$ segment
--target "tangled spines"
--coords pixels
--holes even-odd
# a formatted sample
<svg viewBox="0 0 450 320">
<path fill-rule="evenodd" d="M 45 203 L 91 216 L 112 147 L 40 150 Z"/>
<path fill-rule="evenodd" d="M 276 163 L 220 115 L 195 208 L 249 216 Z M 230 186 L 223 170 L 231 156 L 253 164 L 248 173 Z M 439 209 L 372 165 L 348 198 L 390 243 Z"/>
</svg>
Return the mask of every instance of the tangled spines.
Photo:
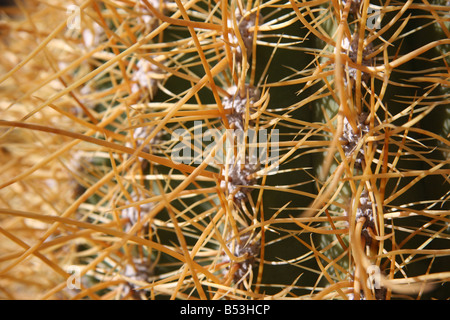
<svg viewBox="0 0 450 320">
<path fill-rule="evenodd" d="M 143 29 L 144 35 L 152 31 L 158 27 L 160 22 L 159 20 L 143 0 L 139 0 L 137 3 L 136 10 L 139 14 L 139 19 L 136 21 L 145 27 Z M 177 7 L 175 1 L 163 0 L 147 0 L 146 2 L 156 10 L 162 14 L 167 15 L 171 7 Z"/>
<path fill-rule="evenodd" d="M 127 218 L 128 220 L 125 226 L 125 231 L 129 231 L 133 225 L 142 220 L 144 216 L 150 212 L 154 207 L 152 203 L 148 203 L 138 206 L 133 206 L 126 208 L 122 210 L 122 218 Z M 130 203 L 135 203 L 135 202 L 143 200 L 143 197 L 139 196 L 134 192 L 131 194 L 132 202 Z M 148 223 L 144 224 L 144 228 L 148 228 Z M 127 205 L 130 204 L 127 200 Z"/>
<path fill-rule="evenodd" d="M 152 130 L 148 127 L 139 127 L 135 129 L 134 128 L 133 137 L 134 142 L 135 140 L 136 148 L 140 147 L 145 140 L 145 139 L 151 131 Z M 147 145 L 142 148 L 142 152 L 144 152 L 148 153 L 150 150 L 150 144 Z M 127 141 L 126 146 L 132 148 L 134 147 L 132 143 Z"/>
<path fill-rule="evenodd" d="M 94 21 L 90 27 L 86 27 L 83 31 L 82 34 L 82 38 L 85 46 L 88 50 L 92 50 L 92 49 L 97 47 L 101 42 L 107 39 L 106 33 L 104 31 L 103 27 Z"/>
<path fill-rule="evenodd" d="M 366 246 L 370 246 L 372 242 L 372 238 L 368 230 L 369 228 L 374 231 L 375 227 L 374 213 L 373 209 L 369 194 L 364 188 L 359 198 L 360 199 L 355 199 L 355 203 L 353 204 L 357 206 L 356 210 L 356 214 L 354 220 L 356 224 L 360 218 L 365 218 L 364 223 L 362 227 L 361 236 L 364 238 Z M 349 211 L 345 210 L 344 213 L 347 217 L 350 217 Z"/>
<path fill-rule="evenodd" d="M 375 300 L 386 300 L 387 288 L 383 287 L 379 287 L 381 288 L 374 288 L 373 291 L 374 296 Z M 367 298 L 366 298 L 363 290 L 361 290 L 360 293 L 360 300 L 367 300 Z M 351 300 L 355 300 L 354 295 L 350 293 L 349 297 Z"/>
<path fill-rule="evenodd" d="M 134 280 L 141 281 L 147 281 L 148 279 L 152 274 L 151 270 L 151 266 L 147 259 L 134 259 L 133 264 L 127 264 L 124 269 L 123 274 L 125 276 Z"/>
<path fill-rule="evenodd" d="M 343 133 L 340 139 L 344 152 L 347 157 L 351 156 L 358 146 L 360 141 L 370 130 L 370 125 L 366 121 L 368 117 L 368 114 L 363 112 L 358 116 L 358 120 L 357 124 L 358 132 L 355 132 L 346 117 L 344 120 Z M 355 168 L 360 169 L 362 168 L 362 164 L 364 161 L 364 149 L 362 145 L 359 149 L 356 155 L 354 166 Z"/>
<path fill-rule="evenodd" d="M 153 274 L 153 270 L 151 260 L 147 258 L 134 258 L 132 264 L 128 263 L 124 268 L 122 272 L 123 276 L 124 276 L 137 282 L 147 282 Z M 139 295 L 137 290 L 140 286 L 130 280 L 124 288 L 124 295 L 126 295 L 131 291 L 133 297 L 139 300 Z"/>
<path fill-rule="evenodd" d="M 225 111 L 231 110 L 231 113 L 227 114 L 227 119 L 230 126 L 234 125 L 234 128 L 237 129 L 244 130 L 245 126 L 245 119 L 246 114 L 247 104 L 249 105 L 249 116 L 255 111 L 253 104 L 257 102 L 260 98 L 260 91 L 256 88 L 246 84 L 244 92 L 244 96 L 241 95 L 241 90 L 236 86 L 230 87 L 227 91 L 229 95 L 224 98 L 222 102 Z M 252 126 L 253 124 L 252 120 L 249 119 L 249 125 Z"/>
<path fill-rule="evenodd" d="M 256 184 L 256 178 L 248 178 L 259 169 L 258 162 L 256 156 L 252 154 L 245 153 L 244 155 L 239 154 L 235 157 L 230 157 L 226 162 L 226 167 L 222 169 L 222 175 L 227 179 L 221 182 L 221 187 L 227 189 L 229 194 L 233 194 L 233 197 L 236 202 L 247 199 L 247 196 L 251 189 L 245 187 Z M 224 98 L 222 102 L 225 110 L 232 110 L 227 115 L 227 119 L 229 123 L 230 127 L 245 132 L 246 123 L 247 105 L 249 109 L 249 116 L 256 111 L 252 105 L 260 99 L 260 91 L 256 88 L 249 85 L 245 85 L 245 96 L 241 97 L 241 90 L 236 86 L 232 86 L 228 91 L 230 96 Z M 248 119 L 248 127 L 254 127 L 253 121 Z M 246 150 L 238 150 L 241 152 Z"/>
<path fill-rule="evenodd" d="M 358 52 L 359 44 L 359 37 L 358 32 L 355 32 L 351 39 L 344 37 L 342 40 L 341 46 L 343 53 L 347 54 L 350 59 L 353 63 L 357 63 Z M 361 65 L 369 67 L 374 65 L 374 59 L 368 57 L 373 51 L 373 46 L 370 42 L 369 44 L 363 44 L 362 57 Z M 348 85 L 347 79 L 350 79 L 350 84 L 353 90 L 355 90 L 355 82 L 357 78 L 357 69 L 349 66 L 347 66 L 346 71 L 347 74 L 344 77 L 344 84 Z M 361 71 L 361 81 L 367 84 L 370 79 L 370 74 Z"/>
<path fill-rule="evenodd" d="M 372 202 L 366 189 L 364 189 L 361 194 L 359 200 L 359 204 L 356 211 L 356 216 L 355 218 L 357 222 L 361 218 L 366 218 L 363 226 L 361 235 L 365 238 L 366 245 L 370 245 L 372 239 L 368 231 L 368 227 L 373 230 L 375 227 L 374 217 L 373 213 Z"/>
<path fill-rule="evenodd" d="M 153 126 L 143 126 L 134 129 L 133 134 L 133 141 L 126 142 L 125 146 L 129 148 L 139 148 L 144 143 L 146 139 L 152 132 L 154 128 Z M 152 139 L 151 138 L 148 144 L 143 147 L 141 151 L 147 153 L 154 153 L 157 149 L 156 145 L 160 143 L 163 134 L 160 130 Z M 148 164 L 147 160 L 140 157 L 138 158 L 141 163 L 143 170 L 147 168 Z"/>
<path fill-rule="evenodd" d="M 349 1 L 351 2 L 350 9 L 350 13 L 355 15 L 360 12 L 359 11 L 362 3 L 362 0 L 342 0 L 342 5 L 345 6 Z"/>
<path fill-rule="evenodd" d="M 253 50 L 254 30 L 251 30 L 256 24 L 257 13 L 253 13 L 247 14 L 246 10 L 242 14 L 238 7 L 235 11 L 235 16 L 238 27 L 238 31 L 243 41 L 248 61 L 251 58 Z M 240 45 L 235 31 L 235 35 L 231 34 L 230 33 L 229 38 L 230 43 L 235 54 L 235 58 L 237 62 L 241 62 L 243 57 L 243 49 Z M 233 21 L 229 19 L 228 22 L 228 29 L 234 29 L 234 25 Z M 263 20 L 262 16 L 263 15 L 259 14 L 259 24 L 261 24 Z"/>
<path fill-rule="evenodd" d="M 150 11 L 146 5 L 142 0 L 138 2 L 138 7 L 141 11 L 141 15 L 139 18 L 140 22 L 147 26 L 150 30 L 152 30 L 157 27 L 158 21 Z M 152 6 L 157 10 L 160 10 L 160 1 L 158 0 L 148 0 L 148 3 Z M 164 2 L 163 4 L 162 2 L 163 6 L 164 8 Z"/>
<path fill-rule="evenodd" d="M 226 189 L 230 195 L 233 195 L 233 199 L 237 202 L 247 199 L 249 193 L 251 192 L 252 188 L 248 188 L 248 186 L 252 186 L 256 184 L 256 178 L 250 178 L 259 168 L 259 166 L 255 159 L 251 158 L 255 161 L 250 161 L 248 156 L 244 158 L 244 163 L 242 163 L 242 157 L 238 156 L 236 158 L 231 160 L 227 167 L 222 169 L 222 175 L 228 179 L 221 181 L 221 188 Z"/>
<path fill-rule="evenodd" d="M 131 91 L 133 94 L 140 95 L 140 97 L 145 97 L 149 96 L 152 100 L 158 89 L 157 83 L 161 77 L 161 70 L 155 65 L 143 58 L 138 61 L 136 65 L 136 70 L 132 74 L 131 79 L 130 79 L 132 83 L 131 87 Z"/>
<path fill-rule="evenodd" d="M 244 278 L 255 265 L 255 259 L 259 254 L 261 247 L 260 240 L 256 238 L 252 232 L 248 232 L 241 235 L 239 238 L 235 237 L 230 237 L 227 241 L 227 247 L 237 258 L 244 257 L 246 259 L 238 263 L 239 267 L 235 272 L 233 278 L 234 282 L 237 282 Z M 230 258 L 225 254 L 223 261 L 225 263 L 231 263 Z M 227 267 L 227 272 L 232 266 L 232 265 Z"/>
</svg>

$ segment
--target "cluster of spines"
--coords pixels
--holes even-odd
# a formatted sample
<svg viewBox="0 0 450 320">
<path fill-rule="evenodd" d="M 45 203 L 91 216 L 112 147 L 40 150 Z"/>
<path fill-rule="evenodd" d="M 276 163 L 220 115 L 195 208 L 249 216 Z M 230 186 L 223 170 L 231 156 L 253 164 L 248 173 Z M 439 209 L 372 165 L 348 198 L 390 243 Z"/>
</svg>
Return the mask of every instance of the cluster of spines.
<svg viewBox="0 0 450 320">
<path fill-rule="evenodd" d="M 136 50 L 132 59 L 120 61 L 119 67 L 112 70 L 105 70 L 97 80 L 97 87 L 76 92 L 91 99 L 81 100 L 82 108 L 76 114 L 86 118 L 93 115 L 107 116 L 112 111 L 111 102 L 126 102 L 119 107 L 124 108 L 130 117 L 125 121 L 115 121 L 112 126 L 127 132 L 124 145 L 128 151 L 138 149 L 147 154 L 152 154 L 155 149 L 141 143 L 146 140 L 152 144 L 157 143 L 160 132 L 151 131 L 159 124 L 157 120 L 145 124 L 145 112 L 141 114 L 137 106 L 156 107 L 151 102 L 156 94 L 158 85 L 175 101 L 180 100 L 182 93 L 174 92 L 162 87 L 156 80 L 166 79 L 171 70 L 176 75 L 193 82 L 198 80 L 197 76 L 190 66 L 204 66 L 215 60 L 207 55 L 205 61 L 198 61 L 200 54 L 178 54 L 176 48 L 180 51 L 193 52 L 193 37 L 179 41 L 179 47 L 173 45 L 174 52 L 166 51 L 157 57 L 143 49 Z M 253 187 L 257 186 L 256 173 L 259 167 L 250 163 L 252 159 L 244 158 L 239 161 L 239 154 L 229 158 L 225 168 L 219 167 L 218 183 L 219 199 L 228 201 L 228 207 L 222 202 L 223 207 L 227 207 L 226 221 L 220 220 L 219 232 L 224 225 L 228 232 L 224 241 L 227 250 L 218 249 L 215 263 L 227 265 L 224 273 L 226 279 L 231 279 L 235 283 L 242 283 L 252 270 L 261 245 L 260 237 L 252 228 L 256 221 L 245 206 L 246 200 L 250 200 Z M 232 128 L 247 129 L 259 124 L 253 115 L 256 110 L 253 105 L 260 99 L 260 93 L 248 80 L 246 67 L 256 53 L 252 51 L 256 41 L 251 30 L 255 30 L 256 20 L 260 25 L 263 21 L 261 15 L 257 15 L 254 8 L 251 13 L 239 8 L 234 11 L 227 12 L 229 18 L 234 15 L 235 19 L 228 22 L 230 34 L 219 39 L 228 39 L 227 44 L 221 44 L 219 57 L 224 57 L 231 51 L 233 63 L 228 61 L 234 68 L 227 70 L 230 81 L 222 81 L 228 85 L 218 88 L 218 92 L 224 97 L 220 102 L 224 112 L 216 112 Z M 147 167 L 155 165 L 143 158 L 136 156 L 138 166 L 134 166 L 133 170 L 125 171 L 137 176 L 117 182 L 115 189 L 99 188 L 99 194 L 104 196 L 115 193 L 116 198 L 109 204 L 113 207 L 126 207 L 120 210 L 124 230 L 128 233 L 137 224 L 150 215 L 155 216 L 153 209 L 165 201 L 164 197 L 150 192 L 140 192 L 143 187 L 134 185 L 146 172 L 154 179 L 158 174 Z M 343 155 L 350 166 L 355 168 L 358 174 L 362 174 L 366 166 L 365 159 L 371 159 L 372 150 L 367 149 L 368 145 L 377 146 L 370 130 L 379 124 L 370 110 L 365 110 L 366 102 L 350 101 L 351 104 L 364 106 L 356 112 L 345 114 L 342 124 L 342 133 L 337 137 L 340 141 Z M 120 53 L 123 48 L 114 41 L 137 31 L 143 38 L 158 27 L 152 10 L 160 10 L 159 5 L 161 1 L 139 1 L 132 9 L 141 22 L 131 24 L 133 30 L 117 29 L 120 34 L 112 27 L 109 31 L 106 24 L 99 28 L 93 24 L 93 32 L 85 30 L 83 34 L 84 45 L 91 52 L 108 41 L 112 41 L 110 48 L 95 56 L 101 58 L 91 66 L 93 70 Z M 358 97 L 357 87 L 363 88 L 370 93 L 371 76 L 375 67 L 374 50 L 371 45 L 360 41 L 359 31 L 356 27 L 352 33 L 345 33 L 340 44 L 341 50 L 335 54 L 345 54 L 348 58 L 344 63 L 342 83 L 349 98 Z M 369 246 L 376 242 L 373 231 L 377 229 L 377 217 L 384 213 L 373 209 L 378 207 L 374 191 L 365 186 L 359 198 L 351 200 L 353 207 L 347 210 L 346 214 L 351 218 L 350 225 L 360 224 L 363 243 Z M 134 257 L 127 250 L 133 247 L 128 245 L 125 254 L 118 253 L 115 263 L 122 264 L 123 276 L 135 279 L 128 284 L 130 288 L 138 289 L 133 283 L 148 282 L 166 277 L 145 272 L 147 267 L 153 270 L 152 255 Z M 189 237 L 192 230 L 196 228 L 203 230 L 203 214 L 208 217 L 208 211 L 192 211 L 200 214 L 201 218 L 189 217 L 185 212 L 192 213 L 187 209 L 175 212 L 180 219 L 184 234 Z M 345 14 L 342 8 L 346 8 L 356 24 L 361 18 L 361 8 L 365 1 L 341 1 L 339 14 Z M 179 293 L 173 295 L 186 298 L 182 291 L 189 292 L 197 278 L 192 275 L 192 279 L 186 282 L 181 275 L 177 289 Z M 210 54 L 218 48 L 206 35 L 202 40 Z M 165 23 L 178 23 L 185 28 L 190 23 L 181 23 L 181 18 L 176 21 L 165 14 L 159 13 Z M 159 226 L 176 229 L 175 222 L 169 219 L 157 221 Z M 98 171 L 92 175 L 99 177 L 111 168 L 98 166 Z M 82 218 L 88 217 L 91 221 L 104 220 L 105 216 L 97 217 L 92 212 Z M 116 158 L 104 151 L 100 158 L 114 162 Z M 170 193 L 172 186 L 168 183 L 159 189 Z M 193 17 L 203 17 L 205 11 L 199 10 Z M 171 108 L 160 107 L 159 111 L 164 115 Z M 130 118 L 144 120 L 144 123 L 131 123 Z M 120 20 L 115 16 L 115 27 L 122 27 Z M 103 249 L 101 240 L 94 239 L 99 248 Z M 171 44 L 163 42 L 161 47 L 171 48 Z M 131 182 L 133 191 L 125 197 Z M 358 52 L 362 52 L 362 60 L 358 63 Z M 174 253 L 182 252 L 182 248 L 175 247 Z M 119 160 L 127 161 L 131 155 L 127 155 Z M 162 70 L 150 61 L 154 61 L 164 68 Z M 374 297 L 385 297 L 376 291 Z M 209 89 L 214 92 L 213 84 L 209 83 Z M 166 174 L 166 179 L 171 181 L 171 174 Z M 205 256 L 212 253 L 200 250 Z M 200 26 L 207 26 L 210 21 L 205 19 L 205 24 Z M 108 85 L 106 89 L 96 90 L 100 87 Z M 114 16 L 114 10 L 110 10 L 108 14 Z M 159 200 L 145 201 L 153 197 Z M 88 103 L 102 101 L 96 105 Z M 126 188 L 120 184 L 126 181 Z M 148 220 L 143 226 L 149 227 Z M 247 56 L 247 60 L 243 61 L 243 55 Z M 153 134 L 152 140 L 146 138 Z M 95 203 L 93 212 L 98 208 Z M 130 96 L 134 99 L 122 99 Z M 225 123 L 216 122 L 225 127 Z M 105 131 L 107 136 L 112 131 Z M 86 106 L 94 109 L 89 111 Z M 101 100 L 106 95 L 108 99 Z M 371 143 L 366 143 L 371 137 Z M 362 42 L 363 48 L 358 47 Z M 246 232 L 242 229 L 253 230 Z M 356 271 L 352 276 L 357 277 Z"/>
</svg>

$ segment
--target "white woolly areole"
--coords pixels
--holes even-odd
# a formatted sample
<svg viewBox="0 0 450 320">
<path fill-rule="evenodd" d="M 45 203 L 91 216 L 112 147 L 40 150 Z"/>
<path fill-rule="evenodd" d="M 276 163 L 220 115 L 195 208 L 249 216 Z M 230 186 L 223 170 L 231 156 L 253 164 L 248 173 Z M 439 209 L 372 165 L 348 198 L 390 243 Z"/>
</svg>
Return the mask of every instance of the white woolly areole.
<svg viewBox="0 0 450 320">
<path fill-rule="evenodd" d="M 244 130 L 245 118 L 246 114 L 247 102 L 249 103 L 249 114 L 251 115 L 254 111 L 253 104 L 257 102 L 260 98 L 260 92 L 257 88 L 246 86 L 244 91 L 246 96 L 242 97 L 240 91 L 237 86 L 231 86 L 227 91 L 230 95 L 229 97 L 225 97 L 222 102 L 223 106 L 225 110 L 232 110 L 233 113 L 227 114 L 227 118 L 230 125 L 234 124 L 234 128 Z"/>
<path fill-rule="evenodd" d="M 241 257 L 246 256 L 245 260 L 239 263 L 240 268 L 238 268 L 233 277 L 235 282 L 237 282 L 243 278 L 255 264 L 255 257 L 259 255 L 261 244 L 259 240 L 257 240 L 253 237 L 251 232 L 247 232 L 239 237 L 239 239 L 235 238 L 233 240 L 227 239 L 227 248 L 237 257 Z M 231 262 L 230 258 L 225 254 L 222 260 L 225 264 Z"/>
<path fill-rule="evenodd" d="M 352 37 L 351 41 L 346 37 L 343 38 L 341 44 L 342 52 L 348 55 L 352 62 L 357 63 L 358 52 L 359 44 L 359 36 L 356 32 Z M 370 43 L 366 45 L 365 44 L 362 53 L 362 57 L 361 66 L 373 66 L 374 62 L 373 58 L 366 57 L 372 53 L 373 53 L 373 45 Z M 357 77 L 357 69 L 349 66 L 346 69 L 353 90 L 354 88 L 355 90 L 354 83 Z M 367 83 L 370 79 L 370 74 L 364 73 L 366 72 L 361 72 L 361 81 Z M 344 82 L 347 86 L 347 75 L 344 75 Z"/>
<path fill-rule="evenodd" d="M 345 116 L 344 120 L 344 124 L 342 137 L 340 139 L 344 152 L 346 156 L 350 156 L 354 152 L 358 145 L 361 139 L 369 132 L 370 128 L 369 124 L 364 123 L 369 115 L 366 113 L 362 113 L 358 116 L 357 127 L 360 132 L 355 133 L 351 125 Z M 364 160 L 364 149 L 362 145 L 356 156 L 355 165 L 356 168 L 360 168 L 362 163 Z"/>
<path fill-rule="evenodd" d="M 236 22 L 238 26 L 238 30 L 235 30 L 235 26 L 232 19 L 228 19 L 227 24 L 228 28 L 235 31 L 233 33 L 229 32 L 228 38 L 236 57 L 237 62 L 242 61 L 243 51 L 241 46 L 236 35 L 238 31 L 240 35 L 244 44 L 245 50 L 247 54 L 247 60 L 249 60 L 253 52 L 254 30 L 249 30 L 256 25 L 256 13 L 246 14 L 246 11 L 244 11 L 242 16 L 238 7 L 235 11 Z M 259 25 L 263 22 L 262 14 L 259 14 Z"/>
<path fill-rule="evenodd" d="M 220 187 L 228 191 L 228 194 L 234 194 L 234 200 L 239 201 L 247 198 L 249 192 L 251 192 L 252 188 L 248 188 L 248 186 L 252 186 L 256 184 L 256 178 L 248 178 L 253 174 L 258 171 L 259 165 L 254 158 L 251 162 L 246 156 L 243 164 L 241 160 L 242 157 L 238 155 L 236 159 L 232 160 L 226 167 L 222 169 L 222 175 L 229 179 L 226 181 L 221 181 Z"/>
<path fill-rule="evenodd" d="M 131 81 L 135 83 L 132 84 L 131 90 L 133 93 L 137 92 L 143 88 L 148 90 L 154 94 L 157 89 L 157 80 L 151 77 L 151 73 L 157 73 L 159 69 L 158 67 L 154 65 L 146 59 L 140 59 L 136 65 L 138 69 L 132 74 Z"/>
</svg>

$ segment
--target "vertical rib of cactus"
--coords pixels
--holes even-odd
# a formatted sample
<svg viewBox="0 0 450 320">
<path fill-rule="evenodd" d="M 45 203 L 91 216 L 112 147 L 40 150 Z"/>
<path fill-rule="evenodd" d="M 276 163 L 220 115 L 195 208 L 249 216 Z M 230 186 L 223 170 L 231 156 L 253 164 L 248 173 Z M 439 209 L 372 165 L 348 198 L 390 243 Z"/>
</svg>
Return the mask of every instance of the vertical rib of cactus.
<svg viewBox="0 0 450 320">
<path fill-rule="evenodd" d="M 81 19 L 76 27 L 76 10 L 65 17 L 66 3 L 57 0 L 50 5 L 28 1 L 10 14 L 21 11 L 23 19 L 12 19 L 2 30 L 0 62 L 6 76 L 2 78 L 2 119 L 1 125 L 17 124 L 14 130 L 2 130 L 0 209 L 3 254 L 0 269 L 10 277 L 0 283 L 7 297 L 27 298 L 41 291 L 44 298 L 223 299 L 281 298 L 372 299 L 447 297 L 445 283 L 448 277 L 449 129 L 449 1 L 431 0 L 397 2 L 343 1 L 180 1 L 141 0 L 124 2 L 84 2 L 80 8 Z M 254 163 L 248 144 L 244 148 L 247 158 L 230 151 L 227 163 L 205 162 L 215 157 L 206 137 L 222 140 L 229 138 L 226 129 L 239 130 L 250 136 L 252 131 L 280 129 L 280 150 L 278 168 L 268 176 L 263 164 Z M 80 290 L 66 285 L 70 275 L 66 267 L 80 267 L 83 275 Z M 171 155 L 187 146 L 192 152 L 183 164 L 177 163 Z M 35 277 L 43 280 L 23 290 Z"/>
<path fill-rule="evenodd" d="M 417 161 L 422 162 L 425 167 L 439 169 L 448 165 L 441 162 L 439 154 L 432 152 L 434 143 L 442 140 L 442 121 L 437 121 L 432 129 L 423 129 L 426 122 L 424 117 L 445 100 L 438 100 L 445 96 L 437 94 L 440 90 L 432 91 L 420 83 L 424 78 L 419 77 L 410 79 L 418 86 L 411 90 L 404 80 L 396 75 L 403 74 L 417 74 L 430 72 L 438 69 L 427 69 L 423 61 L 419 69 L 411 60 L 419 59 L 418 56 L 428 53 L 427 44 L 431 43 L 434 39 L 428 36 L 424 43 L 415 43 L 413 48 L 404 49 L 409 45 L 404 40 L 399 48 L 393 50 L 389 58 L 385 54 L 382 61 L 386 68 L 388 61 L 400 61 L 401 55 L 413 57 L 398 64 L 392 63 L 397 66 L 392 70 L 385 68 L 376 68 L 383 71 L 379 74 L 372 74 L 377 79 L 384 79 L 384 87 L 381 85 L 381 91 L 375 91 L 379 87 L 373 87 L 372 83 L 364 80 L 364 71 L 361 72 L 361 79 L 358 71 L 351 65 L 346 66 L 347 77 L 344 77 L 344 85 L 348 88 L 353 88 L 347 90 L 350 105 L 358 106 L 359 98 L 365 95 L 358 89 L 366 87 L 371 99 L 365 103 L 370 107 L 367 114 L 361 113 L 361 116 L 351 119 L 347 115 L 344 120 L 342 140 L 342 156 L 346 156 L 352 169 L 354 162 L 354 167 L 357 171 L 349 171 L 347 177 L 351 183 L 354 176 L 359 175 L 359 179 L 354 181 L 359 184 L 358 191 L 351 187 L 352 204 L 347 212 L 350 219 L 350 231 L 355 235 L 350 237 L 350 247 L 359 246 L 359 235 L 354 233 L 357 225 L 363 234 L 364 243 L 374 243 L 373 236 L 368 237 L 365 228 L 370 234 L 377 233 L 381 237 L 385 231 L 383 229 L 384 224 L 383 215 L 387 207 L 391 207 L 393 202 L 406 205 L 403 207 L 419 207 L 427 202 L 426 198 L 433 197 L 438 203 L 445 204 L 442 197 L 445 193 L 444 189 L 438 187 L 433 190 L 433 196 L 418 197 L 413 195 L 426 185 L 425 180 L 429 181 L 430 186 L 437 185 L 430 181 L 438 179 L 440 175 L 427 177 L 426 171 L 414 173 L 414 168 L 408 160 L 404 151 L 408 150 L 413 158 L 417 157 Z M 356 37 L 343 37 L 342 47 L 348 57 L 348 61 L 364 66 L 369 66 L 373 63 L 364 62 L 366 55 L 375 61 L 377 52 L 388 52 L 387 46 L 380 44 L 372 50 L 365 46 L 363 50 L 360 46 L 364 38 L 373 41 L 378 37 L 377 33 L 367 38 L 361 33 Z M 363 293 L 365 298 L 371 293 L 365 285 L 366 271 L 368 264 L 364 257 L 363 252 L 353 251 L 355 268 L 360 273 L 355 275 L 355 287 L 354 297 L 359 298 Z M 390 42 L 399 41 L 403 32 L 406 38 L 412 33 L 416 36 L 421 34 L 422 25 L 426 24 L 416 18 L 418 28 L 411 27 L 411 21 L 405 20 L 398 29 L 392 30 L 382 28 L 380 32 L 385 32 L 384 37 L 390 38 Z M 401 170 L 410 171 L 413 178 L 397 179 L 400 183 L 394 190 L 386 188 L 386 181 L 391 186 L 389 179 L 376 179 L 376 174 L 381 169 L 385 172 L 391 172 L 393 167 Z M 384 124 L 390 126 L 382 131 L 385 135 L 384 144 L 381 150 L 377 152 L 377 144 L 367 139 L 374 134 L 370 131 L 379 124 L 374 116 L 384 117 Z M 408 143 L 411 139 L 422 139 L 427 136 L 433 138 L 422 144 L 423 150 L 429 150 L 430 154 L 429 161 L 420 156 L 416 145 Z M 368 197 L 360 198 L 360 191 L 367 192 L 366 187 L 370 187 L 370 201 L 364 199 L 364 203 L 373 202 L 371 213 L 362 207 L 361 200 Z M 423 101 L 430 99 L 438 99 L 437 103 L 430 103 L 429 110 L 414 111 Z M 391 21 L 392 25 L 405 13 L 410 2 L 398 8 L 398 12 Z M 382 240 L 379 247 L 385 249 L 390 247 L 390 242 Z M 397 156 L 393 159 L 386 153 L 397 149 Z M 400 145 L 391 130 L 403 138 Z M 380 249 L 371 247 L 371 254 L 376 256 Z M 373 297 L 382 298 L 387 298 L 375 290 Z M 419 136 L 415 128 L 417 123 L 422 123 Z M 378 258 L 376 267 L 382 269 L 387 263 L 381 264 Z M 424 6 L 417 5 L 414 9 L 421 10 L 429 10 Z M 357 36 L 358 29 L 349 28 L 350 32 Z M 426 224 L 419 223 L 412 229 L 420 227 L 427 228 Z M 402 245 L 408 243 L 413 246 L 416 241 L 403 242 Z M 409 202 L 405 196 L 417 198 Z M 357 124 L 358 130 L 352 125 L 350 120 Z M 356 26 L 366 25 L 359 20 Z M 350 2 L 347 2 L 347 9 L 351 10 Z M 406 117 L 404 122 L 398 122 L 402 117 Z M 440 137 L 433 136 L 433 132 L 437 132 Z M 440 87 L 439 83 L 435 83 L 435 88 Z M 449 181 L 442 180 L 447 186 Z M 400 93 L 398 87 L 402 89 L 404 93 Z M 391 276 L 398 271 L 391 271 Z M 364 99 L 361 106 L 364 110 Z M 402 109 L 396 108 L 403 105 Z M 381 151 L 381 156 L 376 155 Z M 438 60 L 444 60 L 438 56 Z M 352 99 L 358 99 L 355 103 Z M 405 98 L 402 102 L 400 97 Z M 365 15 L 363 10 L 361 16 Z M 431 204 L 428 208 L 434 207 Z M 415 290 L 411 290 L 412 295 Z M 384 141 L 380 140 L 378 144 Z M 414 235 L 409 237 L 413 239 Z M 424 48 L 423 52 L 420 48 Z M 333 80 L 342 81 L 337 79 Z"/>
</svg>

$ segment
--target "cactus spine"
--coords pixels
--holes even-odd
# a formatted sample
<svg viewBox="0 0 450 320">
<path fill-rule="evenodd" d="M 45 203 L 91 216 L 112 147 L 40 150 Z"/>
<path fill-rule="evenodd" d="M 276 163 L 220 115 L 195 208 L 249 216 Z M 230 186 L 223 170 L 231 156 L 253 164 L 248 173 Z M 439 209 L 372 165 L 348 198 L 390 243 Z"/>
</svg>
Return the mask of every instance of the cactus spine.
<svg viewBox="0 0 450 320">
<path fill-rule="evenodd" d="M 0 208 L 0 285 L 2 298 L 113 299 L 364 299 L 448 298 L 450 149 L 449 32 L 450 5 L 445 1 L 377 1 L 360 0 L 286 1 L 122 0 L 78 2 L 69 8 L 63 0 L 49 4 L 31 0 L 6 8 L 0 36 L 2 49 L 0 87 L 2 93 Z"/>
</svg>

